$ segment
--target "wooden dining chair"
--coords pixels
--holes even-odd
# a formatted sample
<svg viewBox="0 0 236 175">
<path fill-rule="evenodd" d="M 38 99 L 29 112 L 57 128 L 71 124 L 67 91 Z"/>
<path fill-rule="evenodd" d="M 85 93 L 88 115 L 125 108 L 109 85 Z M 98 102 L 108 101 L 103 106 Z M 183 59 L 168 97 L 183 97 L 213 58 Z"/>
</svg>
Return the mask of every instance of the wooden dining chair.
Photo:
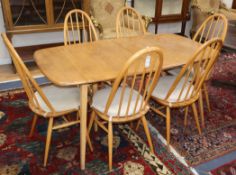
<svg viewBox="0 0 236 175">
<path fill-rule="evenodd" d="M 97 41 L 98 39 L 96 31 L 92 22 L 90 18 L 87 13 L 79 9 L 76 9 L 69 11 L 66 16 L 64 22 L 64 45 L 77 44 L 87 42 Z"/>
<path fill-rule="evenodd" d="M 90 122 L 88 128 L 89 133 L 94 122 L 95 123 L 108 133 L 108 148 L 109 166 L 109 170 L 113 169 L 112 168 L 113 130 L 113 123 L 126 123 L 131 122 L 135 120 L 141 120 L 145 131 L 150 148 L 152 152 L 154 151 L 145 115 L 148 112 L 149 108 L 148 102 L 152 92 L 158 80 L 160 73 L 163 61 L 163 57 L 162 52 L 159 48 L 155 47 L 148 47 L 137 52 L 132 56 L 128 60 L 118 75 L 112 87 L 107 87 L 103 89 L 99 90 L 94 94 L 91 107 L 93 111 L 92 112 Z M 136 81 L 140 81 L 139 86 L 135 86 Z M 136 78 L 141 75 L 141 80 Z"/>
<path fill-rule="evenodd" d="M 201 45 L 189 60 L 182 68 L 180 72 L 177 76 L 165 76 L 161 77 L 159 81 L 152 94 L 152 99 L 160 104 L 160 108 L 151 107 L 152 110 L 161 116 L 166 117 L 166 129 L 167 145 L 169 146 L 170 141 L 171 109 L 176 108 L 186 108 L 185 119 L 185 126 L 187 119 L 187 110 L 190 105 L 192 108 L 194 117 L 199 134 L 201 134 L 201 129 L 199 123 L 198 114 L 196 108 L 195 101 L 199 100 L 200 92 L 202 86 L 217 58 L 219 53 L 222 46 L 222 39 L 216 38 L 208 41 Z M 160 111 L 164 108 L 164 112 Z M 201 118 L 202 122 L 205 119 Z"/>
<path fill-rule="evenodd" d="M 117 15 L 116 22 L 116 30 L 117 38 L 124 37 L 132 36 L 143 35 L 146 33 L 145 25 L 144 24 L 141 16 L 134 8 L 126 6 L 120 9 Z"/>
<path fill-rule="evenodd" d="M 208 41 L 213 38 L 221 38 L 224 43 L 224 41 L 227 33 L 228 25 L 228 21 L 226 17 L 224 15 L 215 13 L 217 14 L 209 16 L 201 25 L 198 29 L 194 36 L 193 35 L 193 40 L 198 42 L 200 43 L 204 43 L 207 41 Z"/>
<path fill-rule="evenodd" d="M 228 26 L 228 21 L 226 17 L 222 14 L 215 14 L 207 18 L 199 28 L 195 34 L 193 38 L 193 40 L 199 42 L 199 43 L 203 43 L 215 37 L 221 38 L 224 43 L 226 37 Z M 206 83 L 208 81 L 210 76 L 209 76 L 211 71 L 210 70 L 208 75 L 207 76 L 206 81 L 204 84 L 203 82 L 202 92 L 204 92 L 206 102 L 209 113 L 211 111 L 208 93 Z M 203 116 L 203 103 L 201 102 L 200 110 Z M 200 100 L 202 101 L 202 94 Z"/>
<path fill-rule="evenodd" d="M 48 165 L 47 164 L 49 149 L 51 141 L 52 131 L 55 130 L 67 127 L 74 125 L 79 124 L 80 120 L 79 119 L 79 110 L 80 104 L 79 91 L 78 87 L 60 87 L 52 85 L 46 86 L 41 88 L 32 76 L 30 72 L 25 65 L 11 43 L 7 37 L 5 33 L 2 33 L 2 37 L 5 44 L 9 52 L 20 78 L 22 82 L 23 87 L 29 100 L 28 104 L 30 109 L 34 112 L 34 115 L 30 132 L 29 136 L 32 136 L 35 128 L 38 117 L 40 116 L 48 120 L 48 124 L 46 142 L 44 158 L 44 166 Z M 87 134 L 87 140 L 91 151 L 93 150 L 90 139 Z M 59 118 L 63 122 L 56 122 Z"/>
<path fill-rule="evenodd" d="M 217 14 L 209 16 L 202 24 L 198 29 L 194 36 L 193 35 L 193 40 L 200 43 L 204 43 L 209 40 L 216 37 L 221 38 L 224 43 L 224 41 L 227 33 L 228 25 L 228 21 L 226 17 L 224 15 L 215 13 Z M 201 92 L 201 97 L 200 95 L 199 103 L 201 115 L 204 115 L 203 106 L 202 92 L 204 92 L 205 98 L 207 105 L 208 110 L 210 113 L 211 109 L 210 106 L 209 97 L 207 89 L 206 83 L 209 79 L 209 76 L 211 71 L 210 70 L 208 75 L 207 76 L 205 84 L 204 82 L 203 84 Z M 168 71 L 169 74 L 177 76 L 181 69 L 181 67 Z M 202 124 L 204 127 L 204 120 Z"/>
<path fill-rule="evenodd" d="M 199 27 L 197 31 L 194 35 L 192 39 L 193 40 L 202 44 L 211 39 L 216 37 L 221 38 L 224 43 L 224 41 L 227 33 L 228 25 L 228 21 L 226 17 L 224 15 L 215 13 L 216 14 L 209 16 Z M 178 67 L 178 68 L 170 70 L 168 72 L 173 75 L 177 75 L 180 72 L 181 68 L 182 67 Z"/>
</svg>

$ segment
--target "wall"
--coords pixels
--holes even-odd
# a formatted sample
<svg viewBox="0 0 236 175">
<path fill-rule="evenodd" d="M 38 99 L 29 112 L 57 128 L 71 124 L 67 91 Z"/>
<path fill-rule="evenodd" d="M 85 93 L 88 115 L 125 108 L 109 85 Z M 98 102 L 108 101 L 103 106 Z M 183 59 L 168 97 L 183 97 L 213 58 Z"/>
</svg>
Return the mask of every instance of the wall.
<svg viewBox="0 0 236 175">
<path fill-rule="evenodd" d="M 40 33 L 19 35 L 15 35 L 12 40 L 14 46 L 19 46 L 32 45 L 45 43 L 62 42 L 63 40 L 63 36 L 62 32 L 51 32 L 49 33 Z M 181 23 L 169 23 L 167 24 L 160 24 L 158 29 L 158 33 L 176 33 L 181 31 Z M 0 65 L 4 64 L 8 64 L 12 62 L 11 61 L 8 52 L 5 47 L 4 44 L 0 38 Z M 2 8 L 0 7 L 0 32 L 5 32 L 4 23 L 2 12 Z M 186 30 L 186 34 L 188 35 L 190 30 L 191 24 L 191 20 L 187 23 Z M 226 6 L 231 7 L 232 3 L 232 0 L 222 0 L 228 5 Z M 149 31 L 154 33 L 154 29 L 155 29 L 154 25 L 149 26 Z M 0 5 L 1 6 L 1 2 Z"/>
</svg>

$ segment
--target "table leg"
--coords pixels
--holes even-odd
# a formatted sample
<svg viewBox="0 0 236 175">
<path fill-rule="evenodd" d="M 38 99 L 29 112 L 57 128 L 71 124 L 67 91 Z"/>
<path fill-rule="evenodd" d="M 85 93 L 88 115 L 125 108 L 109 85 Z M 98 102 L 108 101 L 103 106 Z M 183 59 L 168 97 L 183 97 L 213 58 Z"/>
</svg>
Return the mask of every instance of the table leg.
<svg viewBox="0 0 236 175">
<path fill-rule="evenodd" d="M 81 169 L 83 170 L 85 169 L 85 165 L 86 147 L 86 142 L 87 124 L 87 107 L 88 89 L 88 85 L 81 85 L 80 90 L 80 101 L 81 105 L 80 106 L 80 113 L 81 111 L 80 118 L 80 157 Z"/>
</svg>

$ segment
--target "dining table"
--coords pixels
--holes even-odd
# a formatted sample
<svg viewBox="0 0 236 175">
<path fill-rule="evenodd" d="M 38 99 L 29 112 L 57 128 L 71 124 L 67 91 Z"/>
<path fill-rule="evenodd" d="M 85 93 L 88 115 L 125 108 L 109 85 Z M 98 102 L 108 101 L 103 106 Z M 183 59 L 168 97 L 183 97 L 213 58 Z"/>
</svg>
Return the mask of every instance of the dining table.
<svg viewBox="0 0 236 175">
<path fill-rule="evenodd" d="M 33 54 L 37 65 L 44 75 L 53 83 L 59 86 L 79 86 L 80 92 L 80 167 L 83 171 L 85 169 L 86 155 L 86 144 L 87 122 L 88 94 L 88 88 L 90 84 L 111 80 L 115 79 L 127 60 L 136 52 L 141 49 L 154 46 L 159 47 L 163 53 L 163 70 L 165 70 L 185 64 L 191 57 L 200 45 L 200 44 L 188 38 L 174 34 L 163 34 L 153 35 L 149 34 L 147 35 L 137 36 L 106 40 L 102 40 L 80 44 L 54 47 L 38 50 Z"/>
</svg>

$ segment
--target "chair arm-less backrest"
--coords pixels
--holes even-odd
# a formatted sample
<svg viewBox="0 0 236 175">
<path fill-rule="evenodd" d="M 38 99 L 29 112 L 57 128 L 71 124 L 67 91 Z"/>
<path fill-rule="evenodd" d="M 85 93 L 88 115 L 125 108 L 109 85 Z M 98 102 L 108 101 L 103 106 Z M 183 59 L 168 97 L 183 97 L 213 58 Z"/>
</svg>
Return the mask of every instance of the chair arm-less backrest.
<svg viewBox="0 0 236 175">
<path fill-rule="evenodd" d="M 98 39 L 96 31 L 92 22 L 89 16 L 83 11 L 78 9 L 74 9 L 74 10 L 69 11 L 66 16 L 64 22 L 64 45 L 76 44 L 80 43 L 87 42 L 97 41 Z"/>
<path fill-rule="evenodd" d="M 191 59 L 185 64 L 176 78 L 168 92 L 165 99 L 166 101 L 173 93 L 179 92 L 175 95 L 177 95 L 177 101 L 175 102 L 181 102 L 186 100 L 190 100 L 197 97 L 200 91 L 202 85 L 213 65 L 218 57 L 220 50 L 222 46 L 222 39 L 218 38 L 214 38 L 201 45 L 200 47 L 193 55 Z"/>
<path fill-rule="evenodd" d="M 35 92 L 37 91 L 43 101 L 51 112 L 55 112 L 55 110 L 43 92 L 36 81 L 34 79 L 29 71 L 23 62 L 11 43 L 5 33 L 2 33 L 2 37 L 5 44 L 13 61 L 13 62 L 18 73 L 22 82 L 24 89 L 29 99 L 30 103 L 34 105 L 34 111 L 38 111 L 39 112 L 44 113 L 43 109 L 40 107 L 39 102 L 36 96 L 35 97 Z"/>
<path fill-rule="evenodd" d="M 146 33 L 145 25 L 144 24 L 141 16 L 134 8 L 128 7 L 124 7 L 120 9 L 117 15 L 116 22 L 116 28 L 117 38 L 122 37 L 132 36 L 137 35 L 142 35 Z"/>
<path fill-rule="evenodd" d="M 154 88 L 157 83 L 161 70 L 163 62 L 163 56 L 162 52 L 159 48 L 155 47 L 148 47 L 137 52 L 132 56 L 128 60 L 125 64 L 123 68 L 118 75 L 113 85 L 111 92 L 107 101 L 106 107 L 104 113 L 107 114 L 111 105 L 115 99 L 114 98 L 118 99 L 118 103 L 117 114 L 116 116 L 121 116 L 121 110 L 124 111 L 122 117 L 128 117 L 133 115 L 137 115 L 141 114 L 143 110 L 147 109 L 148 105 L 148 101 Z M 120 90 L 118 94 L 118 89 Z M 114 117 L 113 115 L 109 117 Z"/>
<path fill-rule="evenodd" d="M 193 40 L 198 42 L 201 43 L 202 43 L 216 37 L 221 38 L 224 43 L 224 41 L 227 33 L 228 25 L 228 21 L 226 17 L 224 15 L 220 14 L 216 14 L 209 16 L 202 24 L 199 28 L 195 34 L 193 38 Z"/>
</svg>

